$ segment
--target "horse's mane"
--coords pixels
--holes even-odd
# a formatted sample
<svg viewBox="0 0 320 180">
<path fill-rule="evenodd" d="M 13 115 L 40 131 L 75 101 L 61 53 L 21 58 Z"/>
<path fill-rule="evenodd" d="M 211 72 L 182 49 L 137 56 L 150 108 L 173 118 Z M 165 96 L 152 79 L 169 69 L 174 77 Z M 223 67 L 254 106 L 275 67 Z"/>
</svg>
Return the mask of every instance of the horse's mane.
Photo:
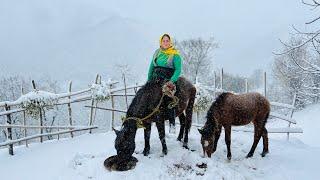
<svg viewBox="0 0 320 180">
<path fill-rule="evenodd" d="M 130 117 L 134 115 L 135 107 L 138 103 L 142 103 L 140 101 L 145 93 L 147 92 L 151 92 L 152 91 L 156 88 L 160 88 L 161 86 L 161 84 L 159 82 L 151 80 L 152 81 L 149 81 L 138 90 L 130 105 L 129 106 L 127 113 L 127 117 Z"/>
<path fill-rule="evenodd" d="M 209 129 L 211 129 L 216 126 L 216 123 L 214 119 L 215 113 L 220 110 L 220 108 L 223 104 L 227 96 L 231 94 L 232 93 L 226 92 L 224 92 L 218 96 L 212 104 L 207 113 L 207 119 L 206 126 L 209 126 Z"/>
</svg>

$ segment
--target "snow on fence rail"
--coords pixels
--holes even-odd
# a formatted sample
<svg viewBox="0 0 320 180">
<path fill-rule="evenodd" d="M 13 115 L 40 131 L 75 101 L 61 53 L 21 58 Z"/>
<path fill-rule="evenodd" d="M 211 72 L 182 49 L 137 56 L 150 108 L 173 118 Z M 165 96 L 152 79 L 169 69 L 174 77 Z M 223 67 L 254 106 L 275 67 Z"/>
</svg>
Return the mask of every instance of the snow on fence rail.
<svg viewBox="0 0 320 180">
<path fill-rule="evenodd" d="M 111 126 L 114 127 L 114 118 L 115 120 L 114 112 L 126 112 L 123 110 L 118 110 L 114 108 L 114 97 L 123 96 L 128 104 L 127 96 L 134 96 L 134 93 L 129 93 L 126 91 L 133 89 L 135 93 L 141 85 L 137 84 L 132 86 L 127 86 L 124 80 L 124 87 L 114 88 L 114 85 L 120 82 L 108 80 L 107 82 L 101 82 L 101 76 L 97 74 L 94 84 L 89 88 L 78 91 L 72 92 L 72 83 L 70 80 L 69 85 L 68 92 L 59 94 L 55 94 L 43 91 L 37 89 L 34 81 L 32 81 L 33 91 L 26 94 L 22 93 L 21 97 L 14 101 L 10 101 L 0 102 L 0 108 L 2 107 L 6 110 L 0 112 L 0 116 L 7 116 L 7 123 L 0 125 L 0 129 L 6 129 L 7 141 L 0 143 L 0 147 L 4 146 L 8 146 L 9 154 L 13 156 L 13 145 L 18 143 L 25 142 L 28 147 L 28 140 L 40 138 L 40 142 L 43 142 L 43 137 L 57 135 L 59 140 L 59 135 L 71 133 L 70 134 L 73 138 L 74 132 L 85 131 L 89 131 L 90 134 L 93 129 L 97 129 L 99 127 L 93 125 L 94 119 L 95 119 L 96 109 L 100 109 L 107 110 L 112 112 L 112 118 Z M 68 116 L 69 124 L 64 126 L 43 126 L 43 120 L 45 117 L 45 112 L 47 107 L 58 106 L 62 105 L 67 105 L 68 109 Z M 75 126 L 73 121 L 71 104 L 74 103 L 84 102 L 85 101 L 91 101 L 89 106 L 84 106 L 91 109 L 87 126 Z M 15 113 L 20 113 L 23 112 L 23 124 L 12 124 L 11 116 Z M 12 128 L 19 128 L 24 129 L 24 136 L 25 137 L 13 140 L 12 133 Z M 39 125 L 26 125 L 26 114 L 30 114 L 39 119 Z M 106 100 L 110 100 L 112 104 L 112 108 L 97 107 L 97 103 Z M 27 129 L 39 129 L 39 133 L 31 136 L 27 136 Z M 56 132 L 44 133 L 42 129 L 54 129 L 59 130 Z M 126 92 L 124 94 L 118 93 L 122 91 Z M 60 129 L 66 129 L 61 131 Z M 124 73 L 123 76 L 125 78 Z"/>
</svg>

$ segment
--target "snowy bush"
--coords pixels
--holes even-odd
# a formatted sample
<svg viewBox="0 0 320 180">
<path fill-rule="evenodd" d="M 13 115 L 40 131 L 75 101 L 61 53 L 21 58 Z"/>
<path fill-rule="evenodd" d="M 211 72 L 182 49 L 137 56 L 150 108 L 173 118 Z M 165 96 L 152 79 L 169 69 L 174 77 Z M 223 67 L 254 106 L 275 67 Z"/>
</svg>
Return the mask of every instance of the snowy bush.
<svg viewBox="0 0 320 180">
<path fill-rule="evenodd" d="M 101 84 L 92 84 L 90 88 L 91 90 L 91 97 L 96 100 L 100 102 L 105 101 L 110 99 L 110 84 L 109 84 L 105 82 L 101 82 Z"/>
<path fill-rule="evenodd" d="M 194 111 L 197 112 L 201 112 L 205 111 L 209 108 L 212 103 L 214 99 L 213 95 L 209 93 L 209 91 L 203 86 L 200 83 L 196 83 L 195 86 L 197 90 L 196 97 L 194 105 Z"/>
<path fill-rule="evenodd" d="M 37 117 L 40 112 L 41 111 L 39 110 L 44 108 L 48 110 L 54 108 L 52 107 L 56 104 L 58 100 L 57 95 L 49 92 L 35 90 L 23 95 L 17 100 L 25 110 L 25 112 L 33 117 Z"/>
</svg>

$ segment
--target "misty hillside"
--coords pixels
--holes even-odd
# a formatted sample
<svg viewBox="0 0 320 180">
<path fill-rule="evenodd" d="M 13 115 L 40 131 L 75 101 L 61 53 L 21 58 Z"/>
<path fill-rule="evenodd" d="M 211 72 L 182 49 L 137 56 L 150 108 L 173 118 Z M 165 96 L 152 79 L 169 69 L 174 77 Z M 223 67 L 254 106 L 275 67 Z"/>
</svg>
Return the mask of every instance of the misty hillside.
<svg viewBox="0 0 320 180">
<path fill-rule="evenodd" d="M 52 76 L 56 79 L 65 81 L 72 80 L 79 80 L 86 84 L 93 80 L 96 73 L 115 76 L 117 72 L 114 68 L 114 64 L 129 64 L 132 69 L 144 69 L 148 66 L 149 58 L 153 54 L 152 38 L 148 37 L 148 28 L 137 21 L 127 18 L 125 18 L 109 7 L 100 7 L 93 3 L 91 5 L 87 0 L 75 1 L 49 1 L 33 0 L 24 2 L 6 1 L 1 3 L 0 12 L 0 24 L 4 25 L 0 31 L 0 58 L 3 62 L 1 68 L 0 75 L 16 74 L 34 76 L 45 74 Z"/>
</svg>

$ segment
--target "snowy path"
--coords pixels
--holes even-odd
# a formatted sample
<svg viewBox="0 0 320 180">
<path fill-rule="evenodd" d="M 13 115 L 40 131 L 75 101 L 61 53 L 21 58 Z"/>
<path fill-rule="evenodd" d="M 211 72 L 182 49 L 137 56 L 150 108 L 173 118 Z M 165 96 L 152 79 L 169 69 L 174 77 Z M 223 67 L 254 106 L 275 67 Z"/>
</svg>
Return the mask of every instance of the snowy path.
<svg viewBox="0 0 320 180">
<path fill-rule="evenodd" d="M 296 138 L 289 141 L 270 138 L 270 149 L 271 153 L 265 158 L 261 158 L 259 154 L 262 148 L 260 143 L 253 158 L 247 160 L 245 157 L 251 146 L 253 137 L 251 133 L 233 132 L 232 137 L 232 145 L 233 159 L 229 163 L 226 158 L 226 149 L 223 135 L 219 142 L 218 149 L 211 159 L 201 157 L 202 153 L 197 130 L 194 127 L 191 132 L 190 145 L 194 152 L 183 149 L 180 143 L 176 141 L 176 135 L 167 135 L 168 155 L 164 157 L 160 157 L 161 153 L 161 146 L 156 129 L 157 128 L 153 127 L 151 143 L 151 153 L 149 157 L 144 157 L 141 153 L 144 146 L 143 135 L 143 131 L 139 129 L 136 140 L 137 145 L 135 157 L 139 160 L 135 169 L 127 172 L 109 172 L 103 167 L 103 162 L 107 157 L 116 154 L 113 144 L 115 136 L 113 132 L 101 134 L 83 135 L 72 139 L 56 140 L 42 144 L 34 144 L 29 148 L 22 147 L 15 150 L 16 156 L 10 157 L 7 153 L 7 149 L 0 150 L 0 169 L 1 179 L 24 180 L 45 180 L 50 179 L 54 180 L 61 179 L 59 180 L 117 179 L 196 179 L 296 179 L 317 179 L 318 175 L 318 167 L 320 148 L 314 148 L 304 144 Z M 195 165 L 203 163 L 206 163 L 208 168 L 202 169 Z"/>
</svg>

